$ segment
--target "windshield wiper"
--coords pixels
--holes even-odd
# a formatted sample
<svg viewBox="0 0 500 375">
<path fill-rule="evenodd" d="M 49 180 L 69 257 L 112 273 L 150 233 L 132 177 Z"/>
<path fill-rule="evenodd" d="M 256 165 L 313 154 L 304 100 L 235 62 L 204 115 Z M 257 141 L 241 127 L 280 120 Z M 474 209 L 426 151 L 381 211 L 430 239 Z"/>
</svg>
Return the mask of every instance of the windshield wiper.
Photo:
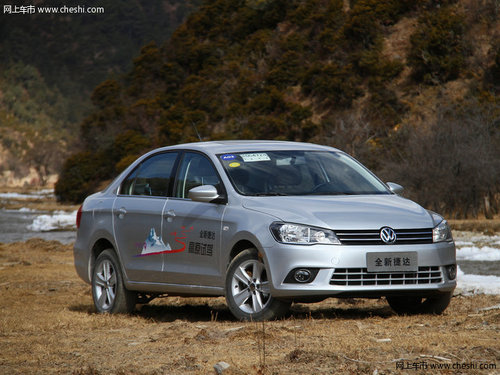
<svg viewBox="0 0 500 375">
<path fill-rule="evenodd" d="M 269 192 L 265 193 L 260 193 L 248 194 L 251 196 L 287 196 L 289 195 L 284 193 L 278 192 Z"/>
<path fill-rule="evenodd" d="M 312 193 L 307 193 L 307 195 L 355 195 L 355 193 L 343 192 L 310 192 Z"/>
</svg>

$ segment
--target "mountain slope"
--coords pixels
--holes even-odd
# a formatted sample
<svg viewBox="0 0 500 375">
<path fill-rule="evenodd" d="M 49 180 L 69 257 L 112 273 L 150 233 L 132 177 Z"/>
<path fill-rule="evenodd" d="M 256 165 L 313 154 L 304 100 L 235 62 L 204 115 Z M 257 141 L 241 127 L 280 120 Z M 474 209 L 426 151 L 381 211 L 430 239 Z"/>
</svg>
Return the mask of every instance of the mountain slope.
<svg viewBox="0 0 500 375">
<path fill-rule="evenodd" d="M 85 150 L 67 159 L 57 190 L 62 200 L 79 200 L 117 173 L 138 154 L 151 147 L 196 140 L 193 123 L 204 139 L 265 138 L 311 141 L 337 146 L 353 154 L 385 177 L 395 177 L 408 188 L 410 195 L 429 207 L 465 216 L 483 211 L 489 216 L 496 210 L 500 181 L 498 159 L 499 26 L 495 2 L 452 1 L 302 0 L 207 0 L 177 30 L 164 46 L 146 44 L 127 76 L 100 83 L 92 95 L 94 110 L 81 124 Z M 467 141 L 459 134 L 482 133 L 480 147 L 484 150 L 483 169 L 493 173 L 474 173 L 469 150 L 479 145 Z M 448 199 L 446 189 L 465 185 L 473 177 L 477 183 L 464 189 L 459 199 Z M 416 159 L 412 144 L 434 145 Z M 448 150 L 440 149 L 440 137 L 452 136 Z M 480 119 L 480 130 L 472 127 Z"/>
</svg>

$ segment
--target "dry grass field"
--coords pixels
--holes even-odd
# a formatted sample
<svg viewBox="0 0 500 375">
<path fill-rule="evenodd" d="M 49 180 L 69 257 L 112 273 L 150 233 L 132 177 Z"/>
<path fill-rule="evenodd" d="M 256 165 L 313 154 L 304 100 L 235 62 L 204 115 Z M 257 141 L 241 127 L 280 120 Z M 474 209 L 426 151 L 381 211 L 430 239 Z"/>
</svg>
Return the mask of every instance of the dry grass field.
<svg viewBox="0 0 500 375">
<path fill-rule="evenodd" d="M 224 360 L 231 366 L 223 374 L 500 374 L 500 296 L 454 297 L 448 310 L 442 316 L 396 316 L 383 300 L 327 300 L 321 303 L 293 305 L 291 315 L 284 320 L 262 323 L 242 323 L 233 319 L 222 299 L 182 298 L 173 297 L 161 299 L 141 307 L 132 315 L 111 316 L 95 314 L 89 287 L 78 278 L 74 269 L 71 246 L 34 239 L 24 243 L 0 244 L 0 374 L 215 374 L 214 364 Z"/>
</svg>

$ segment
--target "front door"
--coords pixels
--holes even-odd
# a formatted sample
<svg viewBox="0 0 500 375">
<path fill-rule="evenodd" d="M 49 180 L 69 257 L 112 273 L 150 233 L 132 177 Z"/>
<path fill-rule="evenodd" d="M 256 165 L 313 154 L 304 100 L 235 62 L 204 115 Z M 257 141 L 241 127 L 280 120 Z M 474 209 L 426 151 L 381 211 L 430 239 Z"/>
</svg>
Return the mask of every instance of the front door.
<svg viewBox="0 0 500 375">
<path fill-rule="evenodd" d="M 222 183 L 213 165 L 205 155 L 193 152 L 186 152 L 182 158 L 177 176 L 173 196 L 166 204 L 164 212 L 163 231 L 168 237 L 168 242 L 175 253 L 165 254 L 164 262 L 165 282 L 186 285 L 219 286 L 223 284 L 222 276 L 219 269 L 221 242 L 222 219 L 226 204 L 196 202 L 188 199 L 188 193 L 191 188 L 202 185 L 214 185 L 222 194 Z"/>
</svg>

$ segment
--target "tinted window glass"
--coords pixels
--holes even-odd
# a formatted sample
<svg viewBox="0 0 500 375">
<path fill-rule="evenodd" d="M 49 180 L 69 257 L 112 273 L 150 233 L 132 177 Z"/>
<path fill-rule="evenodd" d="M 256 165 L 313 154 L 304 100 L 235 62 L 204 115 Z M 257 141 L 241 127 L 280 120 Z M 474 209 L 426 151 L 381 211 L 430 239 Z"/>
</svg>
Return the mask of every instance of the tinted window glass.
<svg viewBox="0 0 500 375">
<path fill-rule="evenodd" d="M 353 194 L 389 194 L 387 188 L 375 176 L 359 163 L 344 153 L 312 151 L 268 151 L 264 152 L 256 152 L 224 154 L 218 156 L 236 190 L 245 195 L 330 195 Z"/>
<path fill-rule="evenodd" d="M 217 173 L 209 159 L 200 154 L 187 152 L 184 156 L 179 169 L 178 179 L 177 183 L 175 196 L 181 198 L 187 198 L 189 190 L 195 187 L 203 185 L 211 185 L 215 186 L 220 195 L 221 191 L 221 183 Z"/>
<path fill-rule="evenodd" d="M 162 153 L 149 158 L 140 164 L 124 181 L 119 192 L 124 195 L 135 195 L 158 196 L 167 196 L 171 181 L 171 177 L 177 154 L 178 153 Z"/>
</svg>

